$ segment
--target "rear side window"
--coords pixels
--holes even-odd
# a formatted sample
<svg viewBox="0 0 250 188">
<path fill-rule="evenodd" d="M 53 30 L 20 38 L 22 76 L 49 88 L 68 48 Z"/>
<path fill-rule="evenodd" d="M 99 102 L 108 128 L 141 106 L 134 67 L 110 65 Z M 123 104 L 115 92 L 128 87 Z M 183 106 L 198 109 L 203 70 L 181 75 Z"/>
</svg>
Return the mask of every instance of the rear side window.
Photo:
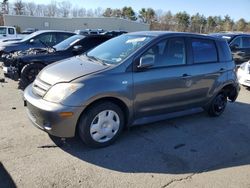
<svg viewBox="0 0 250 188">
<path fill-rule="evenodd" d="M 243 37 L 242 44 L 243 42 L 243 48 L 250 48 L 250 37 Z"/>
<path fill-rule="evenodd" d="M 216 41 L 218 49 L 219 55 L 219 59 L 221 62 L 232 61 L 232 55 L 231 51 L 227 42 L 225 41 L 217 40 L 219 41 Z"/>
<path fill-rule="evenodd" d="M 191 44 L 192 42 L 192 44 L 193 55 L 194 63 L 202 63 L 217 62 L 217 50 L 214 41 L 205 39 L 192 39 Z"/>
<path fill-rule="evenodd" d="M 14 29 L 12 28 L 8 28 L 8 33 L 12 35 L 15 34 Z"/>
</svg>

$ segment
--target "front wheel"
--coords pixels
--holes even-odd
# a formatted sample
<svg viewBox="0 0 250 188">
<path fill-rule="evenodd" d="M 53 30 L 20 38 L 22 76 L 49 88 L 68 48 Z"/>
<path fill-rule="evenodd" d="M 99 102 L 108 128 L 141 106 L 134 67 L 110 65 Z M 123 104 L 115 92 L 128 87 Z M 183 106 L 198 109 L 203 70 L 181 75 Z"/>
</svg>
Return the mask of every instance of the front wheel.
<svg viewBox="0 0 250 188">
<path fill-rule="evenodd" d="M 225 92 L 220 92 L 212 101 L 208 109 L 208 114 L 211 116 L 220 116 L 224 111 L 226 107 L 227 103 L 227 96 Z"/>
<path fill-rule="evenodd" d="M 109 145 L 113 143 L 118 137 L 123 129 L 125 122 L 123 113 L 119 106 L 111 102 L 101 102 L 103 103 L 98 103 L 92 106 L 84 113 L 82 115 L 80 118 L 78 126 L 78 132 L 80 137 L 85 144 L 91 147 L 104 147 Z"/>
<path fill-rule="evenodd" d="M 32 63 L 25 65 L 22 70 L 21 75 L 19 83 L 19 88 L 21 89 L 25 89 L 29 84 L 33 82 L 38 74 L 44 67 L 44 65 L 37 63 Z"/>
</svg>

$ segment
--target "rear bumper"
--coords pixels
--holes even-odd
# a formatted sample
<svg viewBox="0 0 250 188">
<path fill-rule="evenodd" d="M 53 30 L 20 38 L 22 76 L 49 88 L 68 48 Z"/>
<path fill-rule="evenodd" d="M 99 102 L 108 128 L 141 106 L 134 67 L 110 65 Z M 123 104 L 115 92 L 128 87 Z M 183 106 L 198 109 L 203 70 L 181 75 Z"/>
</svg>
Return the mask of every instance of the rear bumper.
<svg viewBox="0 0 250 188">
<path fill-rule="evenodd" d="M 38 128 L 54 136 L 66 138 L 75 136 L 75 132 L 78 119 L 80 116 L 83 109 L 83 107 L 71 107 L 49 102 L 42 99 L 36 96 L 32 93 L 32 86 L 30 85 L 25 89 L 24 94 L 24 100 L 26 105 L 28 118 L 29 118 L 32 123 Z M 61 117 L 60 114 L 62 112 L 71 112 L 74 114 L 70 117 Z"/>
</svg>

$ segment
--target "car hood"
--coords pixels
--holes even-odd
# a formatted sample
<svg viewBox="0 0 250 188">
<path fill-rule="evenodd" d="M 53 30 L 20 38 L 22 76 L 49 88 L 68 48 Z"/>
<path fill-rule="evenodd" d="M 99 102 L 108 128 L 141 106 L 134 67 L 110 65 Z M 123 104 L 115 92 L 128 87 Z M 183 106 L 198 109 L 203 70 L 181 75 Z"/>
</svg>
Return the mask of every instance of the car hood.
<svg viewBox="0 0 250 188">
<path fill-rule="evenodd" d="M 45 67 L 38 75 L 39 79 L 51 85 L 53 85 L 60 82 L 69 82 L 77 78 L 91 74 L 108 68 L 110 66 L 103 65 L 99 63 L 93 61 L 83 55 L 79 56 L 77 56 L 60 61 L 57 62 Z"/>
</svg>

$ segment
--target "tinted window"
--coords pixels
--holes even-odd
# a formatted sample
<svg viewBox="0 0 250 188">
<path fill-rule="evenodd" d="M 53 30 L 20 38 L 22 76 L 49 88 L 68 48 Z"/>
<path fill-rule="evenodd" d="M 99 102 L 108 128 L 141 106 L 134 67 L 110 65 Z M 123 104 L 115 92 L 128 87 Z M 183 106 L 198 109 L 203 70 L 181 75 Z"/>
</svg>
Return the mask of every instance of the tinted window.
<svg viewBox="0 0 250 188">
<path fill-rule="evenodd" d="M 200 39 L 192 39 L 192 45 L 193 55 L 194 63 L 201 63 L 216 62 L 217 60 L 217 52 L 215 44 L 212 40 Z"/>
<path fill-rule="evenodd" d="M 57 41 L 56 42 L 58 43 L 65 40 L 66 39 L 72 36 L 72 34 L 68 33 L 56 33 Z"/>
<path fill-rule="evenodd" d="M 250 48 L 250 37 L 243 37 L 242 42 L 242 47 L 245 48 Z"/>
<path fill-rule="evenodd" d="M 237 46 L 238 48 L 242 48 L 242 38 L 240 37 L 236 37 L 235 40 L 234 38 L 230 44 L 230 46 Z"/>
<path fill-rule="evenodd" d="M 95 47 L 104 42 L 108 40 L 108 38 L 96 37 L 91 37 L 89 38 L 88 38 L 84 40 L 81 41 L 80 44 L 83 47 L 84 51 L 87 51 Z"/>
<path fill-rule="evenodd" d="M 37 37 L 34 38 L 34 41 L 37 43 L 43 43 L 47 45 L 52 46 L 56 44 L 56 38 L 54 34 L 50 33 L 45 33 L 47 34 L 42 34 L 37 36 Z"/>
<path fill-rule="evenodd" d="M 146 57 L 153 57 L 154 59 L 154 67 L 166 66 L 181 65 L 185 64 L 186 60 L 185 49 L 185 43 L 183 39 L 181 38 L 172 38 L 174 39 L 169 39 L 161 42 L 149 49 L 143 56 Z"/>
<path fill-rule="evenodd" d="M 8 33 L 12 35 L 15 33 L 13 28 L 8 28 Z"/>
</svg>

